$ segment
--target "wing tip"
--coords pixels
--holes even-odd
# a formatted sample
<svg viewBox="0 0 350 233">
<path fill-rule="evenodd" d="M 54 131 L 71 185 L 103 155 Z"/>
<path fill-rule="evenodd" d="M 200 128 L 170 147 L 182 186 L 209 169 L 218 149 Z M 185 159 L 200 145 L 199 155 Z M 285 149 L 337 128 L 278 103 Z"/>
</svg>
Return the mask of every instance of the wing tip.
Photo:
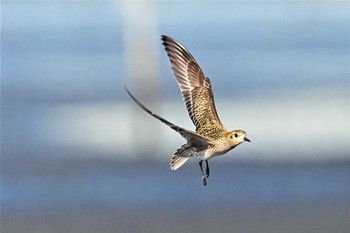
<svg viewBox="0 0 350 233">
<path fill-rule="evenodd" d="M 174 40 L 174 39 L 166 35 L 162 34 L 161 37 L 162 42 L 163 41 Z"/>
<path fill-rule="evenodd" d="M 174 48 L 178 47 L 185 50 L 186 51 L 188 50 L 179 42 L 173 38 L 169 36 L 165 35 L 161 35 L 162 44 L 163 44 L 166 50 L 169 50 L 170 47 L 174 47 Z"/>
</svg>

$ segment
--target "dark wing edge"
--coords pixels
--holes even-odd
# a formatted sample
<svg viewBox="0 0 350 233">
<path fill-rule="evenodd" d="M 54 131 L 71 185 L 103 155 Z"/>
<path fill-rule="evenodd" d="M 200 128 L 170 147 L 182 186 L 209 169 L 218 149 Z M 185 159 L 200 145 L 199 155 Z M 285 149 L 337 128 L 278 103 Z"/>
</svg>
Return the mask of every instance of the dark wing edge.
<svg viewBox="0 0 350 233">
<path fill-rule="evenodd" d="M 189 130 L 187 130 L 168 121 L 160 116 L 154 113 L 143 105 L 143 104 L 134 97 L 126 87 L 124 87 L 129 96 L 131 97 L 136 104 L 149 114 L 162 122 L 168 126 L 172 129 L 177 132 L 189 142 L 194 144 L 196 145 L 207 146 L 211 143 L 205 138 L 201 136 L 196 133 Z"/>
</svg>

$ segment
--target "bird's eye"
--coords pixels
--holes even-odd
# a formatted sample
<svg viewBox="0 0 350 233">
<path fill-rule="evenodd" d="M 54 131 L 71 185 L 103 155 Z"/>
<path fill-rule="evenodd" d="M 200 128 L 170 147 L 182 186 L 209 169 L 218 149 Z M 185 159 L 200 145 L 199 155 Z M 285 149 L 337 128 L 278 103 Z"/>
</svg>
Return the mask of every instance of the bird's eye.
<svg viewBox="0 0 350 233">
<path fill-rule="evenodd" d="M 238 134 L 236 133 L 234 135 L 236 139 L 238 136 Z"/>
</svg>

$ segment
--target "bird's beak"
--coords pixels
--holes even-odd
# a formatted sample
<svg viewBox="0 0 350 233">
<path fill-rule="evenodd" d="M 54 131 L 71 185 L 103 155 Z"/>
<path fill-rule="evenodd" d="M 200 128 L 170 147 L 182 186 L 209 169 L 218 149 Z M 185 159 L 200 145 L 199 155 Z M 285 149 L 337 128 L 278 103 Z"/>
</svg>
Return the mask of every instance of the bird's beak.
<svg viewBox="0 0 350 233">
<path fill-rule="evenodd" d="M 244 137 L 244 141 L 251 142 L 251 140 L 246 137 Z"/>
</svg>

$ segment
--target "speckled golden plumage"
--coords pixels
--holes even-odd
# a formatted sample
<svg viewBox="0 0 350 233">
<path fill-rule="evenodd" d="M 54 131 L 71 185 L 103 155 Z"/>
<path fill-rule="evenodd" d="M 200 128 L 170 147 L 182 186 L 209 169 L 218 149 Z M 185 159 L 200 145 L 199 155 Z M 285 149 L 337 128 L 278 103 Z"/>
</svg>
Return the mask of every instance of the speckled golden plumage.
<svg viewBox="0 0 350 233">
<path fill-rule="evenodd" d="M 207 160 L 215 156 L 224 154 L 244 141 L 250 141 L 246 136 L 245 131 L 241 130 L 228 131 L 221 122 L 218 116 L 216 109 L 210 80 L 204 74 L 196 61 L 186 48 L 173 39 L 167 36 L 162 36 L 161 38 L 171 64 L 171 67 L 180 89 L 188 112 L 191 119 L 196 128 L 195 132 L 182 128 L 153 113 L 142 104 L 127 90 L 128 93 L 137 104 L 147 112 L 167 125 L 182 135 L 188 142 L 181 146 L 174 154 L 171 159 L 170 166 L 173 171 L 181 167 L 187 161 L 189 157 L 195 157 L 199 159 L 199 163 L 202 173 L 202 180 L 204 185 L 206 185 L 206 180 L 209 176 L 209 165 Z M 202 161 L 206 161 L 206 171 L 204 175 L 202 166 Z"/>
</svg>

